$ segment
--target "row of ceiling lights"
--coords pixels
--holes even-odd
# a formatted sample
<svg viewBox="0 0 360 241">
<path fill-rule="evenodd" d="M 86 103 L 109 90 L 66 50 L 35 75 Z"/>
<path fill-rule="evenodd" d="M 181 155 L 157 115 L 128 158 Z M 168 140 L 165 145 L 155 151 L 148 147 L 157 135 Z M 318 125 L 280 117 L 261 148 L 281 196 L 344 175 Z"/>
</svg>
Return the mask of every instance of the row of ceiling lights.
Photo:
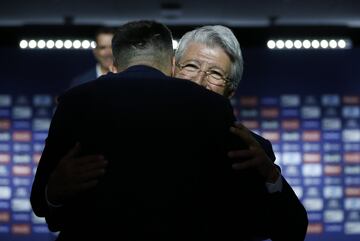
<svg viewBox="0 0 360 241">
<path fill-rule="evenodd" d="M 307 39 L 303 40 L 283 40 L 280 39 L 276 40 L 269 40 L 267 43 L 267 47 L 270 49 L 334 49 L 346 49 L 351 48 L 352 44 L 350 40 L 346 39 L 334 39 L 328 40 L 324 39 L 320 40 L 316 39 L 311 40 Z M 89 40 L 33 40 L 21 40 L 19 43 L 19 47 L 22 49 L 88 49 L 97 47 L 95 41 Z M 175 50 L 178 45 L 178 41 L 173 39 L 173 46 Z"/>
</svg>

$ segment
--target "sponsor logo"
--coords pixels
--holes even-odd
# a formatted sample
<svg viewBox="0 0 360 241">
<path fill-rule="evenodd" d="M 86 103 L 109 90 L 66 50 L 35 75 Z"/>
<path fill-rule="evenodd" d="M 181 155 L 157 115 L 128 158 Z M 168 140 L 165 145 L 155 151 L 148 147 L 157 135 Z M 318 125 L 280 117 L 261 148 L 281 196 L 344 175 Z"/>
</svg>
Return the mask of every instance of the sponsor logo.
<svg viewBox="0 0 360 241">
<path fill-rule="evenodd" d="M 31 228 L 29 224 L 13 224 L 11 227 L 11 232 L 16 235 L 29 235 L 31 232 Z"/>
<path fill-rule="evenodd" d="M 320 127 L 320 121 L 316 120 L 304 120 L 302 123 L 302 127 L 305 129 L 319 129 Z"/>
<path fill-rule="evenodd" d="M 241 117 L 244 118 L 254 118 L 258 116 L 258 111 L 254 109 L 241 109 L 240 114 Z"/>
<path fill-rule="evenodd" d="M 307 211 L 321 211 L 323 208 L 323 200 L 320 198 L 306 198 L 304 199 L 303 200 L 303 204 L 305 207 Z"/>
<path fill-rule="evenodd" d="M 303 141 L 314 142 L 319 142 L 321 138 L 320 133 L 320 131 L 314 130 L 310 131 L 312 130 L 307 130 L 303 132 L 302 139 Z"/>
<path fill-rule="evenodd" d="M 275 118 L 279 117 L 279 109 L 277 108 L 262 108 L 261 111 L 261 117 L 266 118 Z"/>
<path fill-rule="evenodd" d="M 31 129 L 31 122 L 29 121 L 23 121 L 17 120 L 19 121 L 13 121 L 13 128 L 16 129 Z"/>
<path fill-rule="evenodd" d="M 336 225 L 325 225 L 325 232 L 342 232 L 343 230 L 343 226 L 342 224 L 338 224 Z"/>
<path fill-rule="evenodd" d="M 0 132 L 0 141 L 10 141 L 11 140 L 11 136 L 10 133 L 6 132 Z"/>
<path fill-rule="evenodd" d="M 323 130 L 340 130 L 342 126 L 341 124 L 341 120 L 338 118 L 324 118 L 322 121 L 322 126 Z"/>
<path fill-rule="evenodd" d="M 282 163 L 286 165 L 297 165 L 301 164 L 302 161 L 300 152 L 283 152 L 282 157 Z"/>
<path fill-rule="evenodd" d="M 344 212 L 341 210 L 325 210 L 324 213 L 324 222 L 327 223 L 339 223 L 344 221 Z"/>
<path fill-rule="evenodd" d="M 300 96 L 296 95 L 282 95 L 280 98 L 281 106 L 284 107 L 296 107 L 300 105 Z"/>
<path fill-rule="evenodd" d="M 13 177 L 12 181 L 13 181 L 14 186 L 25 186 L 29 187 L 30 186 L 32 182 L 31 178 L 23 177 Z"/>
<path fill-rule="evenodd" d="M 341 174 L 342 170 L 342 166 L 338 165 L 325 165 L 324 168 L 324 174 L 328 176 L 339 176 Z"/>
<path fill-rule="evenodd" d="M 300 134 L 297 132 L 284 132 L 282 135 L 282 140 L 285 141 L 296 141 L 300 140 Z"/>
<path fill-rule="evenodd" d="M 321 145 L 317 143 L 303 143 L 303 151 L 306 152 L 320 152 L 321 148 Z"/>
<path fill-rule="evenodd" d="M 3 222 L 9 222 L 10 220 L 10 213 L 6 211 L 0 211 L 0 223 Z"/>
<path fill-rule="evenodd" d="M 269 106 L 274 105 L 278 105 L 279 103 L 278 98 L 276 97 L 263 97 L 260 99 L 261 105 Z"/>
<path fill-rule="evenodd" d="M 13 157 L 13 162 L 16 164 L 26 164 L 31 163 L 31 156 L 27 154 L 14 154 Z"/>
<path fill-rule="evenodd" d="M 360 164 L 360 152 L 351 152 L 353 153 L 346 152 L 348 153 L 344 153 L 344 159 L 345 163 L 354 164 Z"/>
<path fill-rule="evenodd" d="M 53 99 L 51 95 L 36 95 L 34 96 L 33 97 L 33 105 L 39 107 L 47 107 L 52 105 L 53 101 Z"/>
<path fill-rule="evenodd" d="M 31 132 L 29 131 L 15 131 L 12 136 L 13 140 L 13 141 L 20 142 L 30 142 L 31 140 Z"/>
<path fill-rule="evenodd" d="M 332 94 L 328 94 L 330 95 L 323 95 L 321 99 L 322 105 L 325 106 L 339 106 L 340 104 L 340 97 L 338 95 Z"/>
<path fill-rule="evenodd" d="M 47 132 L 50 126 L 51 120 L 48 118 L 34 118 L 33 121 L 33 128 L 32 126 L 33 131 L 43 131 Z"/>
<path fill-rule="evenodd" d="M 11 124 L 10 120 L 6 119 L 0 119 L 0 130 L 9 130 L 11 128 Z"/>
<path fill-rule="evenodd" d="M 299 129 L 300 125 L 300 124 L 299 120 L 283 120 L 282 123 L 282 128 L 285 130 L 295 130 Z"/>
<path fill-rule="evenodd" d="M 280 136 L 279 132 L 271 131 L 264 131 L 263 130 L 262 135 L 265 139 L 267 139 L 272 142 L 274 142 L 272 141 L 276 142 L 280 140 Z"/>
<path fill-rule="evenodd" d="M 339 143 L 333 143 L 325 142 L 323 145 L 324 151 L 328 152 L 335 151 L 333 152 L 341 151 L 341 144 Z"/>
<path fill-rule="evenodd" d="M 290 108 L 286 108 L 288 109 L 284 109 L 281 111 L 281 115 L 284 117 L 299 117 L 300 115 L 300 113 L 298 109 Z"/>
<path fill-rule="evenodd" d="M 26 213 L 14 213 L 12 216 L 13 221 L 20 222 L 20 221 L 23 222 L 29 222 L 31 221 L 30 216 L 30 214 Z"/>
<path fill-rule="evenodd" d="M 322 165 L 320 164 L 304 164 L 302 167 L 302 172 L 303 176 L 316 177 L 318 177 L 322 175 Z"/>
<path fill-rule="evenodd" d="M 321 159 L 321 154 L 319 153 L 304 153 L 303 155 L 303 159 L 305 163 L 320 163 Z"/>
<path fill-rule="evenodd" d="M 10 154 L 1 154 L 0 152 L 0 164 L 7 164 L 9 163 L 11 159 Z"/>
<path fill-rule="evenodd" d="M 296 151 L 294 152 L 300 151 L 301 147 L 300 149 L 300 144 L 295 144 L 285 143 L 284 145 L 283 143 L 282 150 L 284 151 L 289 152 Z"/>
<path fill-rule="evenodd" d="M 325 177 L 324 180 L 324 184 L 327 185 L 342 185 L 342 178 L 336 177 Z"/>
<path fill-rule="evenodd" d="M 344 226 L 345 226 L 344 229 L 345 234 L 349 234 L 353 235 L 356 234 L 360 234 L 360 222 L 346 222 Z"/>
<path fill-rule="evenodd" d="M 344 95 L 342 99 L 343 103 L 343 104 L 350 105 L 356 105 L 360 104 L 360 97 L 358 96 L 353 96 L 345 95 L 345 97 Z"/>
<path fill-rule="evenodd" d="M 262 121 L 261 124 L 262 129 L 278 129 L 279 127 L 279 122 L 277 121 Z"/>
<path fill-rule="evenodd" d="M 4 177 L 9 176 L 9 166 L 5 165 L 0 165 L 0 177 Z"/>
<path fill-rule="evenodd" d="M 314 106 L 305 106 L 301 108 L 301 115 L 303 119 L 317 119 L 321 117 L 321 111 L 320 107 Z"/>
<path fill-rule="evenodd" d="M 356 165 L 346 165 L 344 168 L 344 174 L 349 175 L 360 175 L 360 166 Z"/>
<path fill-rule="evenodd" d="M 0 200 L 9 200 L 11 197 L 11 188 L 7 186 L 0 186 Z"/>
<path fill-rule="evenodd" d="M 360 210 L 360 198 L 358 197 L 351 197 L 349 198 L 345 198 L 344 202 L 345 210 Z"/>
<path fill-rule="evenodd" d="M 305 177 L 303 180 L 305 186 L 321 185 L 322 181 L 321 178 L 315 178 Z"/>
<path fill-rule="evenodd" d="M 346 187 L 345 190 L 345 195 L 348 197 L 360 197 L 360 187 Z"/>
<path fill-rule="evenodd" d="M 326 141 L 340 141 L 341 137 L 341 136 L 340 132 L 323 132 L 323 139 Z"/>
<path fill-rule="evenodd" d="M 326 186 L 323 188 L 323 192 L 324 198 L 330 199 L 333 198 L 342 198 L 343 196 L 343 187 L 341 186 Z"/>
<path fill-rule="evenodd" d="M 0 144 L 0 152 L 9 152 L 10 150 L 10 144 Z"/>
<path fill-rule="evenodd" d="M 243 96 L 245 97 L 241 97 L 239 100 L 240 105 L 244 107 L 254 107 L 258 105 L 258 98 L 255 96 Z"/>
<path fill-rule="evenodd" d="M 17 212 L 28 212 L 32 210 L 31 207 L 30 202 L 28 198 L 15 198 L 11 200 L 11 205 L 12 211 Z"/>
<path fill-rule="evenodd" d="M 284 166 L 282 169 L 282 173 L 287 177 L 291 176 L 296 177 L 301 175 L 300 170 L 298 166 Z"/>
<path fill-rule="evenodd" d="M 16 176 L 30 176 L 31 174 L 31 170 L 30 166 L 24 165 L 14 165 L 12 168 L 12 174 Z"/>
<path fill-rule="evenodd" d="M 337 163 L 341 162 L 341 158 L 342 159 L 340 154 L 324 154 L 323 159 L 325 163 Z"/>
<path fill-rule="evenodd" d="M 12 100 L 10 95 L 0 95 L 0 107 L 10 107 L 12 103 Z"/>
<path fill-rule="evenodd" d="M 345 118 L 359 118 L 360 116 L 360 107 L 356 106 L 344 106 L 342 109 L 342 116 Z"/>
<path fill-rule="evenodd" d="M 9 118 L 11 115 L 11 113 L 9 109 L 6 109 L 0 108 L 0 117 Z"/>
<path fill-rule="evenodd" d="M 30 107 L 26 106 L 14 106 L 12 110 L 12 115 L 13 119 L 30 119 L 32 116 L 32 109 Z"/>
<path fill-rule="evenodd" d="M 358 143 L 346 143 L 343 145 L 344 151 L 349 152 L 360 152 L 360 144 Z"/>
<path fill-rule="evenodd" d="M 31 152 L 31 145 L 29 144 L 24 144 L 17 143 L 13 144 L 13 151 L 16 152 Z"/>
<path fill-rule="evenodd" d="M 319 234 L 323 232 L 323 224 L 321 223 L 310 223 L 308 224 L 307 233 L 310 234 Z"/>
<path fill-rule="evenodd" d="M 345 142 L 360 142 L 360 130 L 343 130 L 342 135 L 342 140 Z"/>
</svg>

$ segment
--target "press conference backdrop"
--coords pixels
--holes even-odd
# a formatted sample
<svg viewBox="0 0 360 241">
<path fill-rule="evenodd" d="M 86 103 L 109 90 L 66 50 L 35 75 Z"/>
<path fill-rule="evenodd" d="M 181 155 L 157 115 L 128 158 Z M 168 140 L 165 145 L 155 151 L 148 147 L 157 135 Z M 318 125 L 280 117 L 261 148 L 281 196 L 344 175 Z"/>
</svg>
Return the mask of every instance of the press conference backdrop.
<svg viewBox="0 0 360 241">
<path fill-rule="evenodd" d="M 309 223 L 307 241 L 338 240 L 351 241 L 360 240 L 360 65 L 360 49 L 344 50 L 272 51 L 264 49 L 244 49 L 245 73 L 237 94 L 232 100 L 237 119 L 253 130 L 271 141 L 283 174 L 287 179 L 308 211 Z M 50 233 L 43 219 L 37 217 L 32 213 L 29 198 L 33 177 L 42 151 L 55 104 L 55 99 L 58 94 L 67 88 L 72 78 L 94 64 L 93 58 L 90 51 L 29 50 L 0 49 L 0 224 L 0 241 L 27 240 L 42 241 L 55 239 L 57 233 Z"/>
</svg>

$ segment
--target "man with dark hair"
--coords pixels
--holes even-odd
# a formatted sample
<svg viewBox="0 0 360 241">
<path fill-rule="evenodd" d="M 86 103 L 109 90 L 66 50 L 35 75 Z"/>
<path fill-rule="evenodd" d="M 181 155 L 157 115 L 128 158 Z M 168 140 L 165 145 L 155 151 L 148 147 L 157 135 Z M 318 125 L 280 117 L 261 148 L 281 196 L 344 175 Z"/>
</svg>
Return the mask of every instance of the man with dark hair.
<svg viewBox="0 0 360 241">
<path fill-rule="evenodd" d="M 121 26 L 115 35 L 112 42 L 115 59 L 114 72 L 100 77 L 96 80 L 71 89 L 59 98 L 59 103 L 51 124 L 43 153 L 37 169 L 31 193 L 31 204 L 36 216 L 45 217 L 51 230 L 61 231 L 57 240 L 208 240 L 212 239 L 225 240 L 229 238 L 239 240 L 247 232 L 242 226 L 237 230 L 231 230 L 230 224 L 232 211 L 238 203 L 232 199 L 234 191 L 238 189 L 238 183 L 234 183 L 236 174 L 233 170 L 227 152 L 232 148 L 242 148 L 245 144 L 235 145 L 235 137 L 229 130 L 234 121 L 233 111 L 228 99 L 189 81 L 168 77 L 174 74 L 174 63 L 171 32 L 162 24 L 152 21 L 135 21 Z M 46 192 L 47 186 L 56 176 L 54 169 L 62 165 L 62 158 L 77 142 L 81 143 L 70 152 L 70 156 L 81 156 L 79 168 L 71 171 L 79 173 L 75 177 L 76 181 L 83 183 L 84 191 L 79 195 L 57 200 L 58 193 Z M 54 202 L 51 206 L 46 201 L 46 196 Z M 87 190 L 86 186 L 94 187 Z"/>
<path fill-rule="evenodd" d="M 72 87 L 94 80 L 102 75 L 108 73 L 113 63 L 113 60 L 111 44 L 112 38 L 114 34 L 114 29 L 110 27 L 100 27 L 95 33 L 95 41 L 96 45 L 93 50 L 93 54 L 97 62 L 96 66 L 95 66 L 78 76 L 74 78 L 70 84 L 70 87 Z"/>
</svg>

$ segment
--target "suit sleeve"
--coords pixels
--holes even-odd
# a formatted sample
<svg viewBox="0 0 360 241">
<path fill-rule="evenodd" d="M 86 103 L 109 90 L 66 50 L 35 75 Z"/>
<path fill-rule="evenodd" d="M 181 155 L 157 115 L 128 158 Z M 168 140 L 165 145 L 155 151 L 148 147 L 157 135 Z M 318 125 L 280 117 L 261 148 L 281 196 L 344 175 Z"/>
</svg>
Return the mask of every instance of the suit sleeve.
<svg viewBox="0 0 360 241">
<path fill-rule="evenodd" d="M 75 124 L 73 120 L 76 118 L 77 114 L 73 105 L 72 101 L 62 97 L 52 119 L 47 139 L 46 138 L 45 146 L 36 171 L 35 178 L 32 185 L 30 200 L 32 208 L 35 214 L 40 217 L 45 217 L 49 225 L 49 220 L 53 220 L 53 217 L 49 216 L 54 214 L 52 210 L 48 206 L 45 197 L 45 188 L 51 174 L 56 167 L 59 161 L 76 142 L 75 138 L 73 134 L 75 133 L 74 128 Z M 48 229 L 52 230 L 51 224 Z"/>
<path fill-rule="evenodd" d="M 280 177 L 282 178 L 283 187 L 282 191 L 277 193 L 267 194 L 266 200 L 267 200 L 266 204 L 267 208 L 265 209 L 267 213 L 268 224 L 269 224 L 268 230 L 270 237 L 272 241 L 286 241 L 290 240 L 295 241 L 303 241 L 305 238 L 307 230 L 308 222 L 307 212 L 293 190 L 284 177 Z M 267 139 L 263 146 L 266 152 L 271 159 L 275 162 L 275 156 L 272 150 L 271 144 Z"/>
</svg>

